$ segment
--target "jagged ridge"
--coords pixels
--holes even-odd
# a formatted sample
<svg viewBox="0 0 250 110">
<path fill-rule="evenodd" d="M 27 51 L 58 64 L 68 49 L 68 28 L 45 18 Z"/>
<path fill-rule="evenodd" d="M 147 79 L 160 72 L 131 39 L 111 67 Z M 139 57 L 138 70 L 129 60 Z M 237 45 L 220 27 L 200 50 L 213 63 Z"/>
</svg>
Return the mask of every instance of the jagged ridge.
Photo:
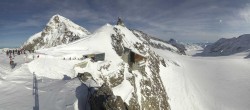
<svg viewBox="0 0 250 110">
<path fill-rule="evenodd" d="M 140 37 L 148 44 L 152 47 L 160 49 L 168 50 L 179 54 L 184 54 L 184 55 L 186 54 L 185 51 L 186 50 L 184 46 L 185 45 L 180 44 L 176 42 L 172 42 L 172 40 L 168 41 L 165 41 L 161 39 L 151 36 L 141 31 L 133 29 L 130 30 L 133 32 L 135 36 Z"/>
</svg>

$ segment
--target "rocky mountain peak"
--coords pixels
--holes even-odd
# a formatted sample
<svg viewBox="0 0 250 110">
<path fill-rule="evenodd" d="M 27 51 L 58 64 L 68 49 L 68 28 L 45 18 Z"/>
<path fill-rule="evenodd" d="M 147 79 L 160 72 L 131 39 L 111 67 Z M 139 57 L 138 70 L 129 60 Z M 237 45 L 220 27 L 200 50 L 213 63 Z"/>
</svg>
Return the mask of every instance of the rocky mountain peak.
<svg viewBox="0 0 250 110">
<path fill-rule="evenodd" d="M 57 14 L 52 17 L 55 22 L 60 22 L 60 20 L 63 20 L 64 18 L 64 20 L 68 18 L 66 18 L 58 14 Z"/>
<path fill-rule="evenodd" d="M 53 22 L 58 23 L 60 23 L 58 22 L 68 19 L 58 14 L 57 14 L 53 16 L 52 17 L 50 20 L 50 22 Z"/>
<path fill-rule="evenodd" d="M 78 29 L 84 32 L 86 33 L 84 34 L 90 34 L 90 32 L 89 32 L 84 28 L 76 24 L 70 20 L 60 15 L 57 14 L 51 17 L 51 18 L 47 24 L 45 28 L 46 32 L 47 31 L 51 30 L 48 28 L 57 28 L 58 30 L 62 30 L 63 32 L 63 29 L 66 31 L 70 30 L 71 28 L 71 30 L 76 29 Z"/>
<path fill-rule="evenodd" d="M 117 25 L 119 25 L 125 27 L 125 25 L 123 21 L 119 16 L 118 18 Z"/>
<path fill-rule="evenodd" d="M 85 37 L 90 34 L 90 32 L 84 28 L 76 24 L 70 20 L 58 14 L 53 16 L 52 17 L 47 24 L 44 29 L 40 32 L 30 37 L 27 42 L 26 41 L 22 47 L 25 49 L 30 50 L 31 50 L 43 48 L 55 47 L 55 46 L 63 44 L 67 44 L 71 42 L 73 42 L 77 40 Z"/>
</svg>

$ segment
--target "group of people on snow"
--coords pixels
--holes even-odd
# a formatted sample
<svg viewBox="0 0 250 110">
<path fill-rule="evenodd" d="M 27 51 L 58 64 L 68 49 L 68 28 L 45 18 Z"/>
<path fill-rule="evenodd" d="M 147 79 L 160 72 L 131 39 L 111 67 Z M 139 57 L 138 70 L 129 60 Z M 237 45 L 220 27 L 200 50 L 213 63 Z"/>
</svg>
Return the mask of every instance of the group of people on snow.
<svg viewBox="0 0 250 110">
<path fill-rule="evenodd" d="M 14 49 L 12 50 L 7 50 L 6 53 L 7 56 L 11 55 L 15 56 L 13 55 L 17 55 L 26 54 L 27 50 L 29 53 L 34 53 L 34 50 L 30 50 L 20 49 Z"/>
<path fill-rule="evenodd" d="M 14 57 L 17 55 L 25 54 L 27 58 L 27 53 L 26 55 L 27 52 L 32 53 L 34 53 L 34 50 L 30 50 L 20 49 L 13 49 L 11 50 L 6 50 L 6 55 L 8 56 L 10 60 L 10 64 L 12 68 L 14 68 L 16 64 L 14 62 Z M 39 58 L 39 55 L 38 56 Z"/>
<path fill-rule="evenodd" d="M 64 56 L 63 60 L 83 60 L 85 58 L 79 58 L 73 57 L 65 58 Z"/>
</svg>

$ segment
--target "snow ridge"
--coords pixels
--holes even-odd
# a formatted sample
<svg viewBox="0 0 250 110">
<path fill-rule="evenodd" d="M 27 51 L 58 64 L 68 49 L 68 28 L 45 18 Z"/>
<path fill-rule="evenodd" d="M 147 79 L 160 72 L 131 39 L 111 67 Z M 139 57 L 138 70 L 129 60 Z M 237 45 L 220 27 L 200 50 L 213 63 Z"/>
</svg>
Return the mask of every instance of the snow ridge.
<svg viewBox="0 0 250 110">
<path fill-rule="evenodd" d="M 149 35 L 141 31 L 132 29 L 131 30 L 134 34 L 134 35 L 142 40 L 146 43 L 150 45 L 150 47 L 161 49 L 162 49 L 174 52 L 175 53 L 181 54 L 185 54 L 185 48 L 183 45 L 183 48 L 179 48 L 177 44 L 176 46 L 177 43 L 174 43 L 176 44 L 170 42 L 159 39 Z"/>
</svg>

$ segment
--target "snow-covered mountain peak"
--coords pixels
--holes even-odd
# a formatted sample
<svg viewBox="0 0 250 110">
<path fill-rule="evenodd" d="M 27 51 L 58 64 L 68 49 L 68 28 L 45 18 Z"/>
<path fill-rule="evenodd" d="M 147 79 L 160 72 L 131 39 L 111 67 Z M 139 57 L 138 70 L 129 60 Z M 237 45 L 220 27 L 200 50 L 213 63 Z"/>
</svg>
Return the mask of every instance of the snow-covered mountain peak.
<svg viewBox="0 0 250 110">
<path fill-rule="evenodd" d="M 48 30 L 49 31 L 52 33 L 51 31 L 55 31 L 54 32 L 57 30 L 61 31 L 62 32 L 66 32 L 70 31 L 76 34 L 81 35 L 87 35 L 91 33 L 89 32 L 84 28 L 74 23 L 70 20 L 62 16 L 57 14 L 57 15 L 52 16 L 52 17 L 47 24 L 44 30 L 43 31 L 45 34 Z M 83 32 L 84 33 L 78 32 L 78 31 L 78 30 Z M 71 34 L 70 32 L 66 34 Z M 55 29 L 56 29 L 56 30 L 52 30 Z"/>
<path fill-rule="evenodd" d="M 49 21 L 49 23 L 58 22 L 68 21 L 70 20 L 58 14 L 57 14 L 53 16 L 52 16 Z"/>
<path fill-rule="evenodd" d="M 59 21 L 60 22 L 61 21 L 70 20 L 58 14 L 57 14 L 53 16 L 52 16 L 49 22 L 51 22 L 56 21 L 54 22 Z"/>
<path fill-rule="evenodd" d="M 64 17 L 58 14 L 55 15 L 51 17 L 51 18 L 47 24 L 47 26 L 53 26 L 51 27 L 56 26 L 54 27 L 58 26 L 57 27 L 64 25 L 68 27 L 69 28 L 82 29 L 80 30 L 87 32 L 85 33 L 90 34 L 86 29 L 76 24 L 67 18 Z"/>
<path fill-rule="evenodd" d="M 119 25 L 125 27 L 125 25 L 123 21 L 119 16 L 118 18 L 117 25 Z"/>
<path fill-rule="evenodd" d="M 30 37 L 27 42 L 24 43 L 23 48 L 29 50 L 52 47 L 63 44 L 67 44 L 71 42 L 73 42 L 77 40 L 85 37 L 91 33 L 84 28 L 74 23 L 70 20 L 64 17 L 57 14 L 58 15 L 54 15 L 49 21 L 45 27 L 42 31 Z"/>
<path fill-rule="evenodd" d="M 69 19 L 58 14 L 55 15 L 53 15 L 48 22 L 47 25 L 54 24 L 63 23 L 67 23 L 72 25 L 79 26 L 73 22 Z"/>
</svg>

